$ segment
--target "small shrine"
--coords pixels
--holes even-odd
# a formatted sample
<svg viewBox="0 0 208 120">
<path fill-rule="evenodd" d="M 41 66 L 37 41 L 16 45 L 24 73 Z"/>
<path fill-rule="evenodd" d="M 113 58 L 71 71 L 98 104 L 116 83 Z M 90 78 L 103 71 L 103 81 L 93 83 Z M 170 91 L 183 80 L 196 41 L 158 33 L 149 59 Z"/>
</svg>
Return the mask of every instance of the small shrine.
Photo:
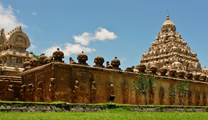
<svg viewBox="0 0 208 120">
<path fill-rule="evenodd" d="M 34 58 L 32 57 L 34 56 L 27 51 L 26 50 L 30 45 L 30 41 L 27 35 L 27 34 L 24 33 L 21 26 L 19 26 L 6 34 L 4 28 L 1 29 L 0 42 L 0 75 L 9 75 L 13 76 L 16 75 L 24 70 L 23 65 L 24 62 L 28 59 Z"/>
</svg>

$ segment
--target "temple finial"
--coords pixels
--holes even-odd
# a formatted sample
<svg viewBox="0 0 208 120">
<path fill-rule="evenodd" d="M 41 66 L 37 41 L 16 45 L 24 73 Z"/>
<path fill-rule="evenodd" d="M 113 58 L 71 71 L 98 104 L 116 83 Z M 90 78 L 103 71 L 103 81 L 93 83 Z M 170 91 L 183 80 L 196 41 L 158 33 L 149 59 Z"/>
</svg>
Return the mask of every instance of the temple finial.
<svg viewBox="0 0 208 120">
<path fill-rule="evenodd" d="M 166 20 L 169 20 L 169 15 L 167 15 Z"/>
<path fill-rule="evenodd" d="M 169 11 L 167 9 L 167 16 L 166 20 L 169 20 Z"/>
</svg>

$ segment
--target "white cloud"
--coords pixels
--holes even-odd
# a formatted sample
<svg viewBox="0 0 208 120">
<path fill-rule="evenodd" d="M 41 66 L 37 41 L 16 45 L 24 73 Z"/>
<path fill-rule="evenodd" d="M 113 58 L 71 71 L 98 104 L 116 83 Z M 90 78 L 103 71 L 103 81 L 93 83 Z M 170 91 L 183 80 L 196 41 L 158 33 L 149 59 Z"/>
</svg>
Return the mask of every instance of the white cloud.
<svg viewBox="0 0 208 120">
<path fill-rule="evenodd" d="M 19 13 L 21 11 L 18 10 L 15 12 Z"/>
<path fill-rule="evenodd" d="M 65 56 L 70 56 L 72 54 L 77 54 L 82 52 L 83 50 L 85 53 L 89 53 L 97 50 L 95 48 L 91 48 L 82 46 L 79 44 L 64 43 L 66 44 L 58 46 L 53 46 L 43 51 L 47 56 L 52 56 L 53 52 L 57 50 L 57 48 L 60 48 L 61 51 L 63 51 Z M 61 47 L 62 46 L 64 47 Z"/>
<path fill-rule="evenodd" d="M 95 31 L 95 34 L 90 33 L 86 32 L 85 31 L 82 35 L 74 36 L 73 37 L 75 41 L 76 42 L 81 44 L 82 45 L 89 45 L 89 42 L 92 41 L 98 40 L 103 41 L 108 40 L 106 39 L 110 40 L 118 38 L 117 37 L 113 32 L 109 32 L 107 29 L 100 27 L 99 26 L 98 30 Z"/>
<path fill-rule="evenodd" d="M 37 47 L 32 44 L 31 44 L 29 48 L 28 47 L 27 51 L 33 51 L 34 53 L 34 51 Z"/>
<path fill-rule="evenodd" d="M 107 39 L 111 40 L 117 38 L 117 37 L 113 32 L 109 32 L 107 29 L 100 27 L 99 26 L 98 31 L 95 31 L 95 39 L 97 39 L 103 41 Z"/>
<path fill-rule="evenodd" d="M 5 32 L 6 32 L 10 31 L 18 26 L 22 26 L 23 28 L 27 28 L 27 26 L 20 22 L 18 20 L 13 11 L 12 7 L 9 5 L 8 8 L 4 8 L 2 4 L 0 2 L 0 28 L 5 28 Z"/>
<path fill-rule="evenodd" d="M 38 14 L 35 12 L 31 12 L 32 15 L 35 16 Z"/>
<path fill-rule="evenodd" d="M 89 44 L 89 40 L 90 42 L 93 38 L 93 34 L 92 33 L 84 32 L 82 35 L 74 36 L 73 37 L 75 41 L 76 42 L 81 44 L 82 45 L 88 45 Z"/>
<path fill-rule="evenodd" d="M 125 61 L 126 59 L 127 58 L 122 58 L 121 61 Z"/>
<path fill-rule="evenodd" d="M 31 45 L 31 49 L 34 50 L 36 47 L 37 46 Z"/>
</svg>

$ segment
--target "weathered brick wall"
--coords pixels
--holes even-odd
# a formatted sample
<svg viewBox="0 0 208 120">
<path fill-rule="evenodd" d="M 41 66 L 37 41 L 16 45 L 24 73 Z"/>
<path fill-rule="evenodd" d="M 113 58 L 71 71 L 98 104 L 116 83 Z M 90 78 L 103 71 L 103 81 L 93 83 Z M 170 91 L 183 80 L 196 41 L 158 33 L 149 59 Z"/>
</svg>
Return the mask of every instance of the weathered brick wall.
<svg viewBox="0 0 208 120">
<path fill-rule="evenodd" d="M 48 102 L 55 101 L 64 101 L 74 103 L 101 103 L 108 102 L 109 95 L 111 94 L 115 95 L 115 103 L 138 104 L 144 104 L 144 96 L 135 92 L 132 85 L 135 78 L 135 73 L 120 71 L 113 70 L 101 68 L 96 68 L 88 66 L 75 65 L 62 63 L 50 63 L 27 71 L 22 73 L 23 82 L 27 87 L 27 89 L 32 89 L 27 86 L 33 83 L 35 88 L 29 93 L 25 92 L 25 101 L 44 101 Z M 159 105 L 161 104 L 166 105 L 175 104 L 179 104 L 178 99 L 178 95 L 176 95 L 175 99 L 171 104 L 168 91 L 171 87 L 178 83 L 182 82 L 184 79 L 173 78 L 157 76 L 155 78 L 156 85 L 152 91 L 148 96 L 149 97 L 148 104 L 155 104 Z M 206 105 L 207 101 L 206 97 L 208 92 L 207 82 L 195 81 L 190 82 L 190 93 L 192 94 L 186 96 L 185 103 L 187 105 Z M 37 89 L 42 85 L 42 91 Z M 39 84 L 42 80 L 44 84 Z M 31 94 L 34 96 L 31 98 Z"/>
</svg>

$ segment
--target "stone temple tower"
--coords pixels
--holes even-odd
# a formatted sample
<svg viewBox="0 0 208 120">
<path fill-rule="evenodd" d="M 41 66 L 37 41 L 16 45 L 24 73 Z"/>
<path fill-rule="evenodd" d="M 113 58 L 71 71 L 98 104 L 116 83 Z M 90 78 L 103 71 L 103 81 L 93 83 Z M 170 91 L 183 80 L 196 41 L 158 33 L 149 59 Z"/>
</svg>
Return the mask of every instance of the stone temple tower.
<svg viewBox="0 0 208 120">
<path fill-rule="evenodd" d="M 34 56 L 27 51 L 26 50 L 30 45 L 30 41 L 27 35 L 27 34 L 24 33 L 21 26 L 19 26 L 14 29 L 6 34 L 4 28 L 1 29 L 0 40 L 0 75 L 5 75 L 12 76 L 16 75 L 24 70 L 23 65 L 24 61 L 25 61 L 28 59 L 34 58 L 32 57 Z"/>
<path fill-rule="evenodd" d="M 193 51 L 192 52 L 188 44 L 187 43 L 176 30 L 176 26 L 175 25 L 169 18 L 169 16 L 167 16 L 166 20 L 163 24 L 161 28 L 161 32 L 158 32 L 158 36 L 155 39 L 151 44 L 148 50 L 150 52 L 144 52 L 142 55 L 143 58 L 140 61 L 139 67 L 144 66 L 142 67 L 146 67 L 146 71 L 151 71 L 152 68 L 156 69 L 157 73 L 158 74 L 162 74 L 162 72 L 166 71 L 168 72 L 164 74 L 166 75 L 170 75 L 175 72 L 175 75 L 182 73 L 183 75 L 191 73 L 192 74 L 201 74 L 202 70 L 201 64 L 200 64 L 198 59 L 196 58 L 197 54 Z"/>
</svg>

